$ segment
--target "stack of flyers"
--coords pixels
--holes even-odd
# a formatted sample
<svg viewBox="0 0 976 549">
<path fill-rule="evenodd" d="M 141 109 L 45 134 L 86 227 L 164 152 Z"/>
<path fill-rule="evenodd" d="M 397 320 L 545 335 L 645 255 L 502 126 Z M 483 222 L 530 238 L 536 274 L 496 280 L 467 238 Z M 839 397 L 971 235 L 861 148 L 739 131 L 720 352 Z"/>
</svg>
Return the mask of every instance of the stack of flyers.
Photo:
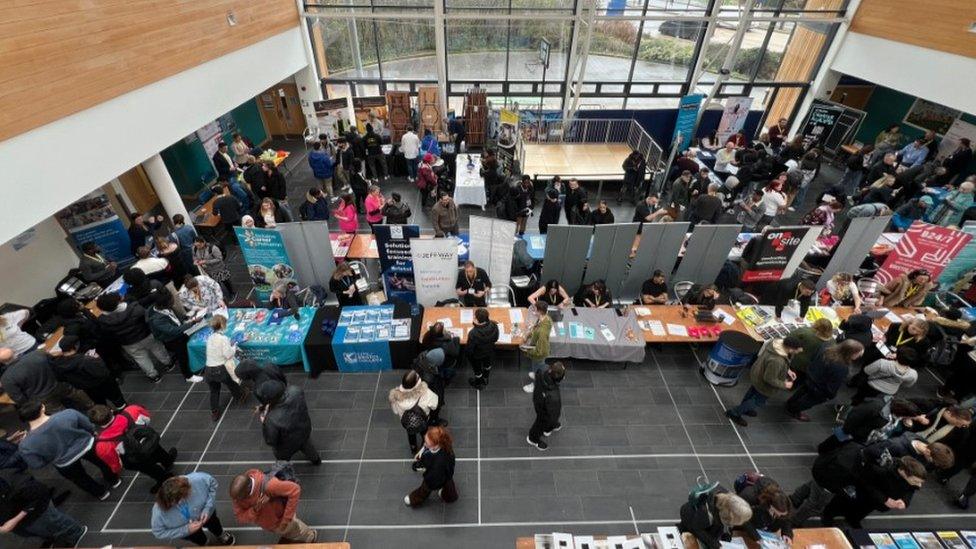
<svg viewBox="0 0 976 549">
<path fill-rule="evenodd" d="M 763 530 L 758 530 L 760 538 L 760 547 L 763 549 L 787 549 L 788 546 L 785 542 L 782 537 L 775 533 Z"/>
<path fill-rule="evenodd" d="M 388 324 L 377 326 L 376 336 L 376 340 L 381 341 L 388 341 L 391 336 L 391 326 Z"/>
<path fill-rule="evenodd" d="M 971 548 L 976 549 L 976 531 L 964 531 L 960 531 L 961 535 Z"/>
<path fill-rule="evenodd" d="M 936 534 L 949 549 L 969 549 L 959 534 L 953 531 L 940 531 Z"/>
<path fill-rule="evenodd" d="M 921 549 L 910 533 L 904 532 L 906 533 L 892 533 L 890 536 L 899 549 Z"/>
<path fill-rule="evenodd" d="M 393 320 L 393 308 L 387 307 L 380 310 L 379 318 L 378 322 L 388 322 Z"/>
<path fill-rule="evenodd" d="M 396 319 L 391 322 L 393 333 L 393 337 L 390 339 L 397 340 L 405 340 L 410 338 L 410 319 Z"/>
<path fill-rule="evenodd" d="M 878 549 L 898 549 L 898 545 L 894 541 L 888 534 L 880 533 L 873 533 L 868 535 Z"/>
<path fill-rule="evenodd" d="M 368 326 L 363 326 L 360 330 L 359 342 L 372 342 L 375 337 L 376 327 L 372 325 L 366 325 Z"/>
<path fill-rule="evenodd" d="M 943 549 L 942 545 L 935 534 L 928 532 L 916 532 L 912 534 L 923 549 Z"/>
<path fill-rule="evenodd" d="M 348 327 L 343 340 L 343 343 L 356 343 L 359 339 L 360 329 L 357 325 Z"/>
<path fill-rule="evenodd" d="M 338 322 L 338 326 L 347 326 L 351 323 L 353 316 L 353 311 L 346 310 L 341 312 L 340 317 Z"/>
</svg>

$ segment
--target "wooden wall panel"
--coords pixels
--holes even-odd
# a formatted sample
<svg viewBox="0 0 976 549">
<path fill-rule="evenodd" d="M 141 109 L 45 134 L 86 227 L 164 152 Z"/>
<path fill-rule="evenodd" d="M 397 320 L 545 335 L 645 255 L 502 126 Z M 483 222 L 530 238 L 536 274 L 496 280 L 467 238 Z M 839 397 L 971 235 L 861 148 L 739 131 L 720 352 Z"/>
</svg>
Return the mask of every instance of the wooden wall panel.
<svg viewBox="0 0 976 549">
<path fill-rule="evenodd" d="M 0 141 L 98 104 L 283 32 L 299 24 L 297 6 L 293 0 L 132 0 L 6 0 L 0 22 Z M 238 23 L 232 27 L 227 23 L 227 14 L 233 11 Z"/>
<path fill-rule="evenodd" d="M 976 20 L 976 0 L 862 0 L 854 16 L 850 30 L 856 32 L 894 41 L 969 57 L 976 58 L 976 34 L 967 30 Z M 882 60 L 878 61 L 896 63 L 896 60 Z"/>
</svg>

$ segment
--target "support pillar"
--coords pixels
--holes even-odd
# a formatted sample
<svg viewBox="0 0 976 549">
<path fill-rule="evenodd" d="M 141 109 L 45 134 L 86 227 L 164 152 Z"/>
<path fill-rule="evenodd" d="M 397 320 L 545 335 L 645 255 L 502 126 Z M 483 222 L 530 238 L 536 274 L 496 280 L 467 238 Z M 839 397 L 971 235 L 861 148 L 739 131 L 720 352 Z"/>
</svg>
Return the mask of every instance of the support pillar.
<svg viewBox="0 0 976 549">
<path fill-rule="evenodd" d="M 192 223 L 192 218 L 187 210 L 162 158 L 158 153 L 141 163 L 152 186 L 160 200 L 167 215 L 170 219 L 177 214 L 182 214 L 187 223 Z"/>
</svg>

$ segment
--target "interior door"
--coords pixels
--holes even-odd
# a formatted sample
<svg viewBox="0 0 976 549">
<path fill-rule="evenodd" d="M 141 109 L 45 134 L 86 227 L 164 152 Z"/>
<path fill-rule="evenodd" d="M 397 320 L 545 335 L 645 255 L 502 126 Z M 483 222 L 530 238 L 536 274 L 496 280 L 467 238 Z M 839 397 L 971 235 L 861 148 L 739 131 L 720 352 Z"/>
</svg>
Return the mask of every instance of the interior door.
<svg viewBox="0 0 976 549">
<path fill-rule="evenodd" d="M 272 136 L 301 136 L 307 127 L 301 107 L 296 84 L 282 83 L 271 88 L 259 95 L 257 99 L 260 106 L 260 111 Z"/>
</svg>

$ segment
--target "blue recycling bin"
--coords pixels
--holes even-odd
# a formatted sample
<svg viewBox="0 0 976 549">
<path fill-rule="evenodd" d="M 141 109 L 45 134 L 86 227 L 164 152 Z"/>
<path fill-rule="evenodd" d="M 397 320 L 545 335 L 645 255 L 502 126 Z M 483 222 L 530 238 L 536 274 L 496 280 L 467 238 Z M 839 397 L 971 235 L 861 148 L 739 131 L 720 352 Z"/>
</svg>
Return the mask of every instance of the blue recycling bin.
<svg viewBox="0 0 976 549">
<path fill-rule="evenodd" d="M 734 386 L 743 373 L 748 369 L 760 350 L 761 344 L 745 333 L 734 331 L 723 331 L 710 351 L 708 359 L 703 367 L 704 377 L 712 384 L 722 386 Z"/>
</svg>

